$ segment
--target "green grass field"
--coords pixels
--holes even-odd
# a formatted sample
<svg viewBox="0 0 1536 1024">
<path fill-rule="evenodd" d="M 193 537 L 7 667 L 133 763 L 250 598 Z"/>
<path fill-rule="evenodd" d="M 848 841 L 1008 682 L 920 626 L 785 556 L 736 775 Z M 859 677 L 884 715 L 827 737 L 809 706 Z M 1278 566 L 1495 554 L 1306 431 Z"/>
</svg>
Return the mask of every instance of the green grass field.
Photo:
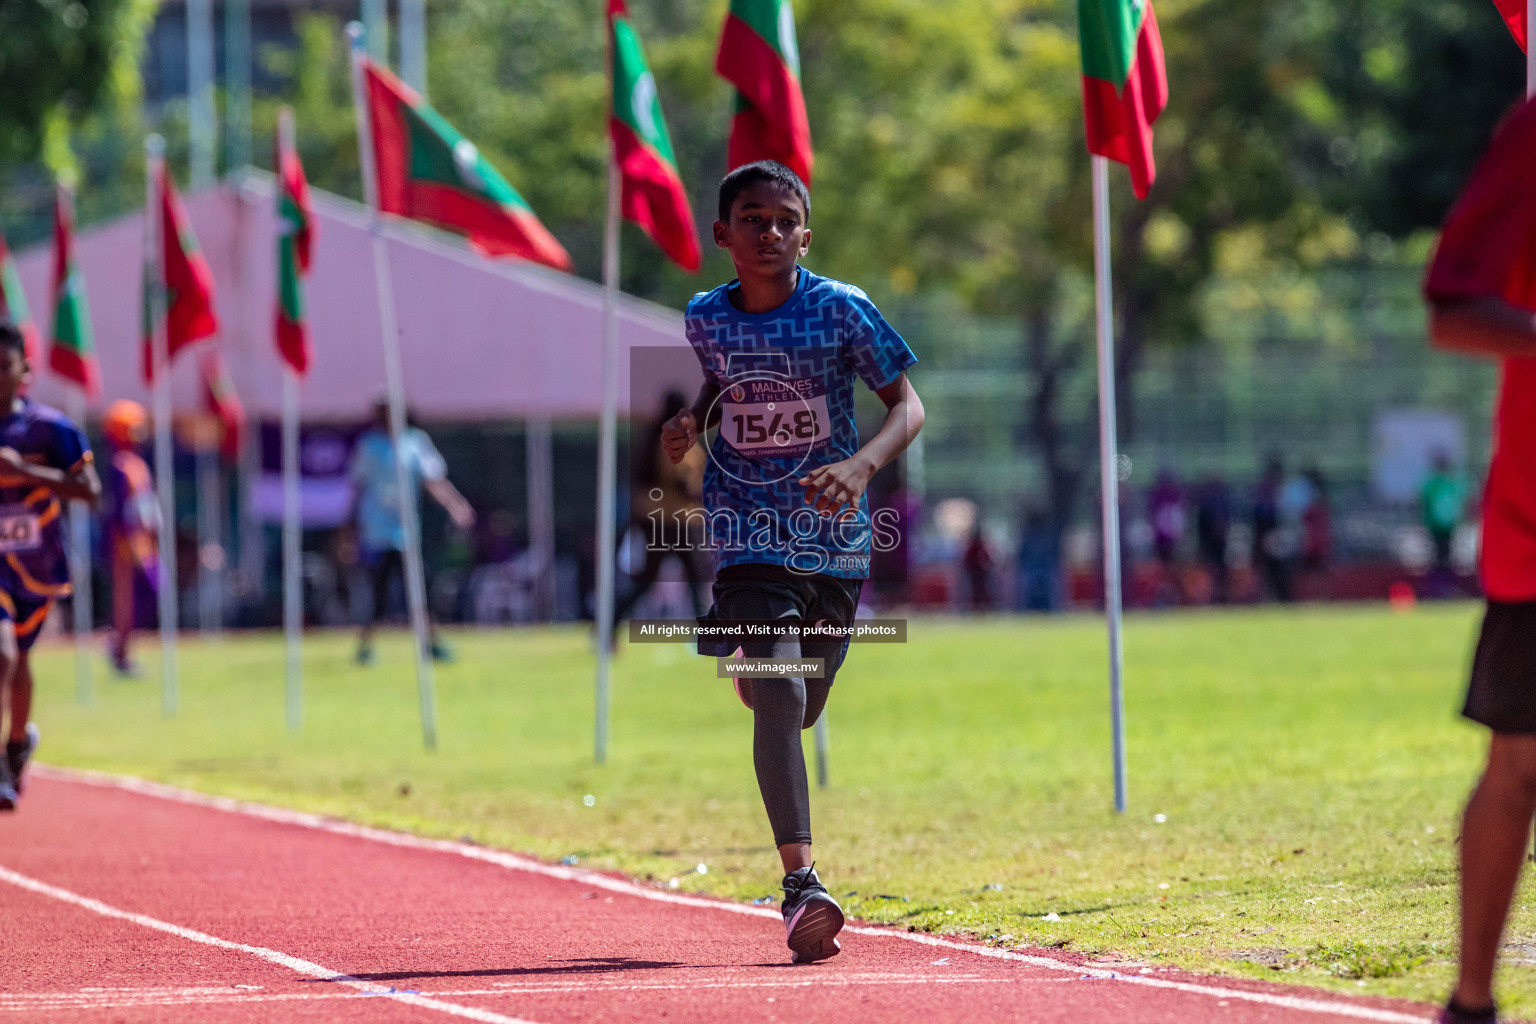
<svg viewBox="0 0 1536 1024">
<path fill-rule="evenodd" d="M 1098 619 L 913 620 L 907 645 L 858 645 L 829 703 L 832 788 L 812 796 L 819 862 L 832 890 L 859 917 L 1015 945 L 1064 947 L 1101 956 L 1430 1000 L 1442 999 L 1453 973 L 1458 813 L 1482 758 L 1483 735 L 1455 715 L 1479 613 L 1473 604 L 1392 613 L 1383 608 L 1339 607 L 1132 616 L 1126 633 L 1130 813 L 1113 813 L 1104 634 Z M 354 667 L 349 636 L 312 635 L 306 644 L 307 712 L 302 733 L 284 730 L 281 639 L 268 634 L 183 644 L 181 714 L 162 719 L 152 643 L 143 645 L 149 676 L 131 684 L 99 679 L 93 705 L 76 705 L 71 650 L 58 645 L 38 653 L 44 761 L 114 771 L 435 836 L 460 837 L 745 900 L 774 893 L 780 878 L 750 764 L 751 717 L 707 662 L 674 645 L 626 646 L 615 661 L 613 733 L 607 765 L 592 764 L 593 659 L 584 629 L 457 633 L 458 663 L 438 671 L 442 749 L 423 752 L 407 640 L 398 633 L 380 643 L 380 668 Z M 1509 936 L 1501 986 L 1508 1011 L 1536 1014 L 1536 908 L 1523 888 Z"/>
</svg>

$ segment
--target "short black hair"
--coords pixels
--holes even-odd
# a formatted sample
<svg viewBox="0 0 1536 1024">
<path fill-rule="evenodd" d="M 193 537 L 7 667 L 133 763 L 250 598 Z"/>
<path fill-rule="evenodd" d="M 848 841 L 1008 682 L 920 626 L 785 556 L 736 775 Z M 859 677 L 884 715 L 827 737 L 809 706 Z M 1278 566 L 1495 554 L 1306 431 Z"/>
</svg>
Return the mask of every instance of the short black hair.
<svg viewBox="0 0 1536 1024">
<path fill-rule="evenodd" d="M 719 187 L 719 220 L 729 222 L 732 205 L 741 192 L 751 185 L 765 182 L 779 185 L 795 194 L 802 202 L 807 224 L 810 218 L 811 203 L 809 190 L 800 177 L 786 165 L 773 160 L 761 160 L 737 167 L 728 173 L 722 180 Z"/>
<path fill-rule="evenodd" d="M 7 350 L 13 350 L 26 357 L 25 339 L 19 327 L 8 318 L 0 317 L 0 352 Z"/>
</svg>

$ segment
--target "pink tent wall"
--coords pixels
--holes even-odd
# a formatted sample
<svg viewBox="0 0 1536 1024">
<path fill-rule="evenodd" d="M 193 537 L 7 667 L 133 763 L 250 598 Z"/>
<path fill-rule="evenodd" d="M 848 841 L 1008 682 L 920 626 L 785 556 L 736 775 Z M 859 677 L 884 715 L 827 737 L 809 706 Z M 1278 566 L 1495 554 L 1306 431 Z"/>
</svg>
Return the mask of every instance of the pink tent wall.
<svg viewBox="0 0 1536 1024">
<path fill-rule="evenodd" d="M 602 289 L 591 282 L 526 263 L 484 260 L 450 237 L 411 224 L 391 222 L 386 230 L 408 398 L 414 411 L 428 419 L 596 418 L 601 401 Z M 385 386 L 374 269 L 366 209 L 355 203 L 316 191 L 318 237 L 307 294 L 316 361 L 301 393 L 303 416 L 315 420 L 360 420 Z M 238 392 L 253 416 L 279 416 L 281 368 L 272 339 L 275 292 L 275 214 L 271 177 L 254 175 L 185 199 L 193 228 L 214 272 L 224 351 Z M 102 372 L 103 402 L 122 397 L 149 401 L 139 370 L 141 219 L 137 215 L 81 230 L 78 242 Z M 642 383 L 643 416 L 663 387 L 676 387 L 691 396 L 701 379 L 684 340 L 681 313 L 626 296 L 620 301 L 622 346 L 669 346 L 678 351 Z M 43 244 L 16 254 L 24 289 L 44 335 L 48 332 L 51 247 Z M 195 356 L 189 352 L 172 368 L 176 408 L 194 409 L 200 402 Z M 66 405 L 66 386 L 42 367 L 33 394 L 47 404 Z M 620 414 L 627 413 L 630 393 L 628 351 L 620 364 Z"/>
</svg>

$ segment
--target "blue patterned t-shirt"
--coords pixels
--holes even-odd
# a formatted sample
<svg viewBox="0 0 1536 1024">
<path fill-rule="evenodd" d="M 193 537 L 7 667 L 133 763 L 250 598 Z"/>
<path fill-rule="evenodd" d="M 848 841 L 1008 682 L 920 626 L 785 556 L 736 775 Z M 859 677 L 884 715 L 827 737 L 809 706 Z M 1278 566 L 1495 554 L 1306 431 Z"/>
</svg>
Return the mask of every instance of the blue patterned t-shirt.
<svg viewBox="0 0 1536 1024">
<path fill-rule="evenodd" d="M 820 515 L 805 502 L 805 488 L 797 481 L 815 468 L 852 457 L 860 446 L 853 408 L 855 375 L 874 391 L 890 384 L 918 360 L 861 289 L 800 269 L 794 294 L 782 306 L 761 315 L 741 312 L 733 306 L 728 293 L 740 287 L 736 280 L 694 297 L 686 309 L 686 332 L 708 380 L 720 387 L 718 433 L 710 448 L 703 488 L 716 569 L 751 563 L 782 565 L 801 572 L 855 579 L 868 578 L 872 530 L 866 501 L 833 517 Z"/>
</svg>

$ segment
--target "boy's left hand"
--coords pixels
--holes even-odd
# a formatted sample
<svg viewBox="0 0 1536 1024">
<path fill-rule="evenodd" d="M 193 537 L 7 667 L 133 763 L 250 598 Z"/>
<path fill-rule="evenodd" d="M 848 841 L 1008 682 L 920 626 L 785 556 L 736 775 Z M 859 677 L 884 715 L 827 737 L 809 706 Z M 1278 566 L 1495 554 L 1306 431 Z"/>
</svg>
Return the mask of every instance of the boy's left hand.
<svg viewBox="0 0 1536 1024">
<path fill-rule="evenodd" d="M 855 509 L 873 472 L 864 462 L 855 458 L 832 463 L 818 467 L 799 479 L 799 483 L 806 488 L 805 503 L 813 506 L 820 513 L 826 516 L 839 511 L 846 505 Z"/>
</svg>

